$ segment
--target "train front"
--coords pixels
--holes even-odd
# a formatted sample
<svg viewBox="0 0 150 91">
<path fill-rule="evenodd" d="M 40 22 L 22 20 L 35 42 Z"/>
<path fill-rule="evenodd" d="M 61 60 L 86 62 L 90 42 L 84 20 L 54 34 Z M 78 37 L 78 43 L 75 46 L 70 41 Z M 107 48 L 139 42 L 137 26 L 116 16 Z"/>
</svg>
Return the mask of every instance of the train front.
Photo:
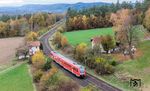
<svg viewBox="0 0 150 91">
<path fill-rule="evenodd" d="M 80 77 L 83 78 L 86 76 L 86 70 L 84 66 L 80 66 Z"/>
</svg>

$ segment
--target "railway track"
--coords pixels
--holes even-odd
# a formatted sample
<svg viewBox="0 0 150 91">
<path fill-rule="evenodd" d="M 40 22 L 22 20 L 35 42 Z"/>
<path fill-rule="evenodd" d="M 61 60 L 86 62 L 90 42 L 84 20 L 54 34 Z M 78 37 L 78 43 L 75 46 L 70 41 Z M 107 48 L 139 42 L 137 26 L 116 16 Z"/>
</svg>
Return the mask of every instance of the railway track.
<svg viewBox="0 0 150 91">
<path fill-rule="evenodd" d="M 87 76 L 83 79 L 77 78 L 77 77 L 66 70 L 62 68 L 57 64 L 54 62 L 52 63 L 55 65 L 64 72 L 64 73 L 75 81 L 82 86 L 87 86 L 89 84 L 93 84 L 97 87 L 103 91 L 123 91 L 119 89 L 101 80 L 96 78 L 93 76 L 89 74 L 87 74 Z M 54 24 L 52 29 L 51 29 L 46 33 L 39 38 L 39 39 L 41 42 L 43 46 L 43 50 L 46 55 L 48 56 L 50 52 L 51 51 L 53 50 L 49 44 L 49 38 L 56 32 L 58 27 L 64 23 L 66 21 L 63 19 L 61 20 L 55 24 Z"/>
</svg>

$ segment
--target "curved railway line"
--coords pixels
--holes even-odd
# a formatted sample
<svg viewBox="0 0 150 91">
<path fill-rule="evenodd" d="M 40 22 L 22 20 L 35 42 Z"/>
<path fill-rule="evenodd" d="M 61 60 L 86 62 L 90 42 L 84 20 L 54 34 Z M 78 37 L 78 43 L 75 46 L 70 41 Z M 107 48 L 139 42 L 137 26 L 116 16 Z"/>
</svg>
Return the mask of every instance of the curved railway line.
<svg viewBox="0 0 150 91">
<path fill-rule="evenodd" d="M 87 74 L 87 76 L 83 79 L 78 78 L 74 75 L 62 68 L 57 64 L 53 62 L 54 64 L 55 65 L 64 72 L 64 73 L 75 81 L 82 86 L 86 86 L 90 83 L 91 84 L 93 84 L 97 87 L 103 91 L 122 91 L 122 90 L 107 83 L 101 80 L 96 78 L 93 76 L 89 74 Z M 46 33 L 39 38 L 39 39 L 41 42 L 43 46 L 43 50 L 46 55 L 48 56 L 50 52 L 51 51 L 53 50 L 49 44 L 49 38 L 56 32 L 58 27 L 64 23 L 66 21 L 63 19 L 59 21 L 55 24 L 54 24 L 52 29 L 51 29 Z"/>
</svg>

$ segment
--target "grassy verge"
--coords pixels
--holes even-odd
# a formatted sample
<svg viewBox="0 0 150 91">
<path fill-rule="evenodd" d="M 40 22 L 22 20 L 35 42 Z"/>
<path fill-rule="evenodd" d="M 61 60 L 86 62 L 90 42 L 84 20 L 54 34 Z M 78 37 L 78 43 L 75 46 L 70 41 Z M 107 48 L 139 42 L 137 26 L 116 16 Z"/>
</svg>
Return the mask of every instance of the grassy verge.
<svg viewBox="0 0 150 91">
<path fill-rule="evenodd" d="M 15 68 L 4 73 L 1 73 L 0 76 L 0 91 L 33 91 L 34 89 L 33 90 L 32 80 L 31 76 L 29 74 L 27 64 L 23 64 Z"/>
</svg>

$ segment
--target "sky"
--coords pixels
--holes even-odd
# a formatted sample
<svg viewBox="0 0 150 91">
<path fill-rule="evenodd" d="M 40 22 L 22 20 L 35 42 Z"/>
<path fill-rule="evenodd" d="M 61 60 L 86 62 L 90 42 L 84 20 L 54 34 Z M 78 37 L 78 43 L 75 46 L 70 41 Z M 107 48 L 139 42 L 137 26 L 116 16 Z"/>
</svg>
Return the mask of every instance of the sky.
<svg viewBox="0 0 150 91">
<path fill-rule="evenodd" d="M 84 2 L 88 3 L 93 2 L 105 2 L 112 3 L 113 2 L 114 3 L 118 1 L 116 0 L 0 0 L 0 6 L 15 6 L 29 4 L 48 4 L 63 3 L 71 3 Z M 119 0 L 120 2 L 125 1 L 130 1 L 134 2 L 138 0 Z M 141 1 L 143 0 L 139 0 L 137 1 Z"/>
</svg>

